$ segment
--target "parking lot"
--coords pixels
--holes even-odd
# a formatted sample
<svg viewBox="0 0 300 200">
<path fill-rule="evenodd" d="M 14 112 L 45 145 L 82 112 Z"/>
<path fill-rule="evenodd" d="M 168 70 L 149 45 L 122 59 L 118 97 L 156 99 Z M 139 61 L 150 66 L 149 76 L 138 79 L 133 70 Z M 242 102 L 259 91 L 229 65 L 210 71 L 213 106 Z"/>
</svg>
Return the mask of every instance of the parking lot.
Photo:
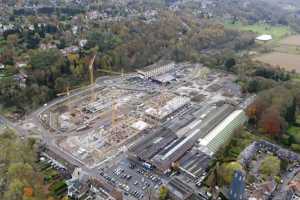
<svg viewBox="0 0 300 200">
<path fill-rule="evenodd" d="M 139 164 L 133 162 L 126 159 L 122 159 L 115 167 L 108 169 L 99 168 L 99 174 L 111 183 L 119 188 L 123 190 L 124 194 L 127 198 L 125 199 L 145 199 L 149 194 L 155 192 L 152 190 L 158 190 L 161 184 L 163 184 L 163 180 L 151 170 L 147 169 Z"/>
</svg>

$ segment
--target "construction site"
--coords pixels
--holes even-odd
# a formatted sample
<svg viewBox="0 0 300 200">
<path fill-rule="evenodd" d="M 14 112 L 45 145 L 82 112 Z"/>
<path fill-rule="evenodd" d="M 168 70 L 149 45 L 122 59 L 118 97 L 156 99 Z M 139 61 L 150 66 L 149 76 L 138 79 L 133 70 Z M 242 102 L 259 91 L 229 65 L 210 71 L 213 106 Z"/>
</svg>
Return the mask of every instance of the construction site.
<svg viewBox="0 0 300 200">
<path fill-rule="evenodd" d="M 68 90 L 64 95 L 69 97 L 45 110 L 40 116 L 44 126 L 48 129 L 50 134 L 48 138 L 62 151 L 66 153 L 88 168 L 94 168 L 109 160 L 121 153 L 126 152 L 154 165 L 164 171 L 168 169 L 172 163 L 178 159 L 198 141 L 200 144 L 211 143 L 204 140 L 206 135 L 244 102 L 239 86 L 235 82 L 235 77 L 220 71 L 213 71 L 199 64 L 165 62 L 161 62 L 129 74 L 123 74 L 108 77 L 95 81 L 91 69 L 91 88 L 78 96 L 71 96 Z M 212 148 L 201 147 L 200 150 L 210 156 L 217 150 Z M 162 148 L 165 151 L 158 152 Z M 149 144 L 151 149 L 146 148 Z"/>
</svg>

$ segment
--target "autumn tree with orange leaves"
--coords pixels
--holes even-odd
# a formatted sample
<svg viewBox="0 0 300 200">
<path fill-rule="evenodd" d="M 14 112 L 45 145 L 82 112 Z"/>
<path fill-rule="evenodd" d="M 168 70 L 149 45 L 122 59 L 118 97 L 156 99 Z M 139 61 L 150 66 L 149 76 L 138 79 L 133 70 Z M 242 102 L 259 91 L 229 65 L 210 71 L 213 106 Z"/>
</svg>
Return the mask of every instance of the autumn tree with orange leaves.
<svg viewBox="0 0 300 200">
<path fill-rule="evenodd" d="M 263 113 L 267 106 L 267 102 L 261 98 L 259 97 L 247 108 L 246 112 L 248 117 L 249 117 L 249 121 L 253 124 L 256 124 L 260 118 L 261 114 Z"/>
<path fill-rule="evenodd" d="M 281 135 L 286 127 L 286 123 L 287 124 L 283 118 L 281 117 L 279 112 L 276 108 L 272 107 L 271 107 L 266 110 L 266 111 L 262 113 L 261 118 L 259 122 L 259 130 L 263 133 L 272 137 L 276 137 Z"/>
<path fill-rule="evenodd" d="M 274 137 L 280 136 L 284 134 L 289 124 L 295 123 L 296 111 L 299 104 L 298 95 L 299 97 L 299 90 L 293 85 L 284 84 L 261 92 L 258 94 L 256 100 L 247 108 L 246 112 L 249 119 L 250 124 L 253 125 L 253 128 L 257 128 L 259 132 Z"/>
</svg>

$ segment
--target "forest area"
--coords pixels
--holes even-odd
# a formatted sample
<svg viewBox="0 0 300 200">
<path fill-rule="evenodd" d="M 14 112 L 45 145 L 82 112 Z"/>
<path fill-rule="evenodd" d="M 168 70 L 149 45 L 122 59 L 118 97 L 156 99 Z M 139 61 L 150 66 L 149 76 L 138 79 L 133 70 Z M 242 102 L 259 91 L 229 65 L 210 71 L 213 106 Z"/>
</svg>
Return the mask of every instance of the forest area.
<svg viewBox="0 0 300 200">
<path fill-rule="evenodd" d="M 37 152 L 37 148 L 36 144 L 34 140 L 22 141 L 11 130 L 7 130 L 0 135 L 0 145 L 1 149 L 0 160 L 1 163 L 0 168 L 0 199 L 6 199 L 15 200 L 19 199 L 34 200 L 46 199 L 46 195 L 42 175 L 38 171 L 36 167 Z"/>
</svg>

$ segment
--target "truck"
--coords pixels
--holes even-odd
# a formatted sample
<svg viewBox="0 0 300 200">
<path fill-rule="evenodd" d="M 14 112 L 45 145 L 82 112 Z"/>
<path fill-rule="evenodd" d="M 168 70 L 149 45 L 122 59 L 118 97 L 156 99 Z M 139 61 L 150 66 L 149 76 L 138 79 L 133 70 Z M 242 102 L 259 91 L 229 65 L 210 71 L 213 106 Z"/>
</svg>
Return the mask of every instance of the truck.
<svg viewBox="0 0 300 200">
<path fill-rule="evenodd" d="M 152 170 L 153 168 L 154 167 L 150 164 L 146 162 L 144 162 L 143 165 L 144 168 L 148 170 Z"/>
</svg>

